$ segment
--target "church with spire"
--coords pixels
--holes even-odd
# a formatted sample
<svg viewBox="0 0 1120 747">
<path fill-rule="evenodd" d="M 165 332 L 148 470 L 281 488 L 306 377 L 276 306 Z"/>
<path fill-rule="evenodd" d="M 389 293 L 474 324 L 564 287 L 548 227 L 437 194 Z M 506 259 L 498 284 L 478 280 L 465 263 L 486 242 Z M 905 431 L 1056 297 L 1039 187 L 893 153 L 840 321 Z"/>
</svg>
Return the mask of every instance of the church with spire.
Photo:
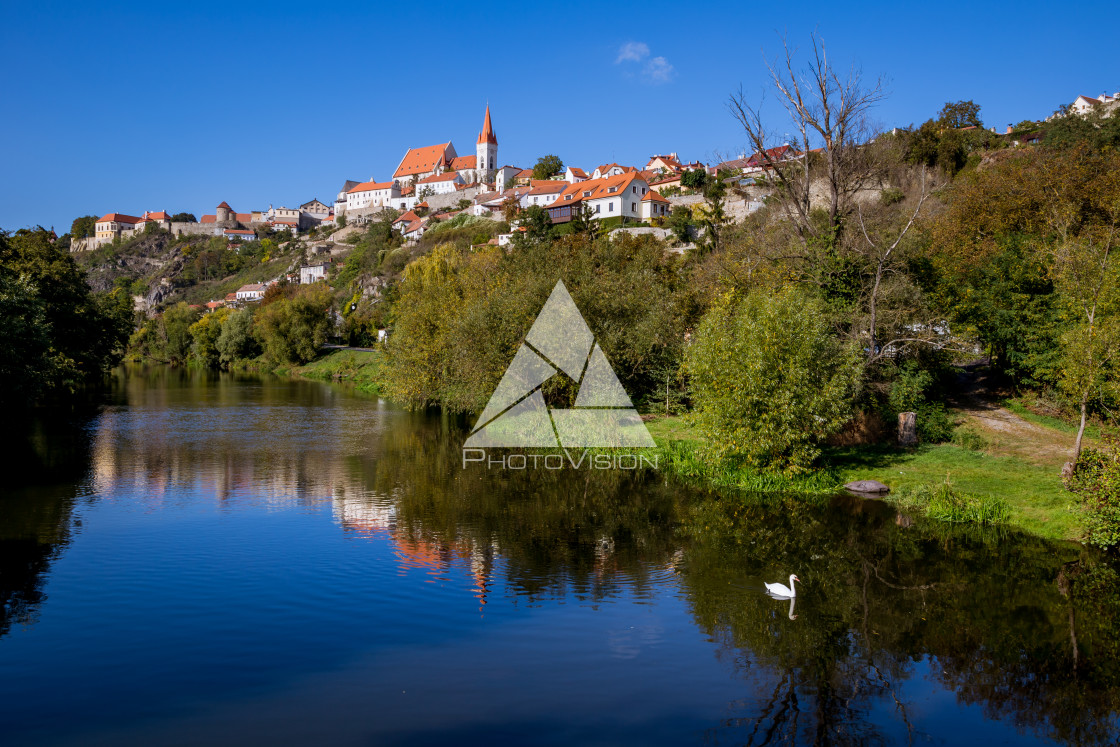
<svg viewBox="0 0 1120 747">
<path fill-rule="evenodd" d="M 453 191 L 456 187 L 477 183 L 492 183 L 495 171 L 498 167 L 498 141 L 493 127 L 490 110 L 487 103 L 484 116 L 483 127 L 478 136 L 475 155 L 459 156 L 451 142 L 418 148 L 409 149 L 393 174 L 393 180 L 403 188 L 414 186 L 419 190 L 430 190 L 435 193 Z"/>
</svg>

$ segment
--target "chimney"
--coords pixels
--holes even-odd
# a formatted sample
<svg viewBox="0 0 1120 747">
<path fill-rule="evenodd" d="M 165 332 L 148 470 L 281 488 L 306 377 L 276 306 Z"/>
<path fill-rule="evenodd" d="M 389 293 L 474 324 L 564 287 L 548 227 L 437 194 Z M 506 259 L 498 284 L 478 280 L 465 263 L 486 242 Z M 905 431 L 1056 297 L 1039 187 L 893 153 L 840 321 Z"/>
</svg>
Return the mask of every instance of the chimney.
<svg viewBox="0 0 1120 747">
<path fill-rule="evenodd" d="M 1013 128 L 1011 124 L 1008 124 L 1005 134 L 1009 134 L 1012 132 Z"/>
</svg>

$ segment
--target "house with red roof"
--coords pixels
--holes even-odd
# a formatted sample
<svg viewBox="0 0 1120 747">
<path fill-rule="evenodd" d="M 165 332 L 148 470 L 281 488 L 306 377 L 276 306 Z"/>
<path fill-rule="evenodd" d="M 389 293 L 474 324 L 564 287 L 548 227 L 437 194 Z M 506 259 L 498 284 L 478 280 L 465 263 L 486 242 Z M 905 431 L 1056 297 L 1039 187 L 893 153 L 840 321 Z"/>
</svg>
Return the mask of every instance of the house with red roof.
<svg viewBox="0 0 1120 747">
<path fill-rule="evenodd" d="M 568 222 L 586 206 L 593 219 L 620 217 L 625 219 L 642 220 L 642 200 L 650 190 L 649 185 L 635 169 L 609 176 L 568 185 L 546 208 L 554 224 Z"/>
<path fill-rule="evenodd" d="M 401 191 L 399 183 L 395 181 L 377 182 L 371 180 L 356 185 L 349 190 L 346 195 L 345 211 L 350 212 L 361 209 L 394 207 L 401 199 Z"/>
<path fill-rule="evenodd" d="M 416 181 L 415 186 L 419 197 L 437 194 L 447 194 L 456 191 L 458 187 L 464 184 L 463 178 L 458 172 L 451 171 L 443 173 L 430 175 Z"/>
</svg>

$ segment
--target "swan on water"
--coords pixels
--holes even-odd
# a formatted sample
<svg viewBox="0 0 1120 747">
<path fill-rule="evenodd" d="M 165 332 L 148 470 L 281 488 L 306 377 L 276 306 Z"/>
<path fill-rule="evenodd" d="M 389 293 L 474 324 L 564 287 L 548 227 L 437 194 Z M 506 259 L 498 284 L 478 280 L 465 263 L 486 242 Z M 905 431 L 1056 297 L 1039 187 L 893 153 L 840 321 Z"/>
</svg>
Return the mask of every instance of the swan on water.
<svg viewBox="0 0 1120 747">
<path fill-rule="evenodd" d="M 779 583 L 765 583 L 766 588 L 768 593 L 774 597 L 787 598 L 793 599 L 796 595 L 795 586 L 795 582 L 800 580 L 796 575 L 791 574 L 789 578 L 790 583 L 789 587 Z"/>
</svg>

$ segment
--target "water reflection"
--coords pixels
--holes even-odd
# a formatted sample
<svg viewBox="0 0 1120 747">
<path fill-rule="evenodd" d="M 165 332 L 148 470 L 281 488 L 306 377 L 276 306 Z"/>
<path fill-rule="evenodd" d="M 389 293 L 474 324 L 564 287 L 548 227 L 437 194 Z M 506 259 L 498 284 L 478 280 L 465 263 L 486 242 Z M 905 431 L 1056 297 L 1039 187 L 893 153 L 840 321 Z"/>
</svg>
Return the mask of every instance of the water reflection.
<svg viewBox="0 0 1120 747">
<path fill-rule="evenodd" d="M 1032 735 L 1071 744 L 1112 743 L 1120 697 L 1120 578 L 1107 559 L 1075 546 L 1043 542 L 1009 531 L 979 531 L 909 520 L 882 503 L 846 497 L 720 496 L 677 485 L 656 474 L 562 471 L 513 472 L 460 468 L 461 424 L 437 415 L 409 414 L 330 385 L 154 369 L 119 378 L 109 402 L 95 420 L 71 422 L 65 434 L 40 432 L 21 457 L 46 466 L 35 483 L 9 492 L 0 503 L 1 637 L 14 624 L 33 623 L 52 563 L 78 530 L 74 507 L 89 499 L 154 512 L 186 502 L 210 504 L 223 513 L 306 509 L 310 523 L 326 516 L 348 542 L 388 547 L 394 571 L 408 581 L 454 584 L 480 613 L 511 603 L 548 611 L 572 599 L 588 605 L 680 603 L 741 686 L 741 697 L 722 706 L 727 716 L 704 733 L 708 741 L 743 743 L 879 743 L 951 737 L 954 722 L 1000 739 Z M 650 623 L 607 630 L 609 656 L 620 662 L 637 661 L 658 647 L 675 646 L 691 633 Z M 784 579 L 793 571 L 803 580 L 796 600 L 776 601 L 764 594 L 762 580 Z M 533 654 L 542 670 L 555 665 L 546 646 Z"/>
</svg>

